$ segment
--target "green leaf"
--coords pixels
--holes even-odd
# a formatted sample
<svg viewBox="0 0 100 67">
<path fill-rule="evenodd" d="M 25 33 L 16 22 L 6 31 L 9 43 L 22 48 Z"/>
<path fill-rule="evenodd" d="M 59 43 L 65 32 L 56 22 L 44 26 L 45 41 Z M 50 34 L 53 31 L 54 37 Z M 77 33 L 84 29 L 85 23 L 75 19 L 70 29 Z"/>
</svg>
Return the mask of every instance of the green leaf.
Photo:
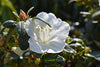
<svg viewBox="0 0 100 67">
<path fill-rule="evenodd" d="M 0 14 L 1 12 L 0 17 L 1 21 L 5 21 L 10 19 L 14 19 L 12 12 L 12 11 L 16 12 L 16 11 L 13 6 L 10 0 L 0 0 L 1 1 L 0 4 L 1 4 L 0 7 Z"/>
<path fill-rule="evenodd" d="M 64 57 L 63 57 L 59 55 L 58 56 L 56 60 L 56 62 L 63 66 L 65 66 L 65 61 Z"/>
<path fill-rule="evenodd" d="M 77 1 L 78 0 L 69 0 L 69 4 L 70 4 Z"/>
<path fill-rule="evenodd" d="M 92 16 L 92 18 L 94 18 L 100 15 L 100 11 L 95 12 Z"/>
<path fill-rule="evenodd" d="M 26 50 L 29 46 L 29 45 L 28 41 L 30 37 L 26 34 L 22 35 L 24 36 L 20 35 L 19 34 L 18 42 L 19 46 L 22 50 Z"/>
<path fill-rule="evenodd" d="M 17 23 L 16 28 L 18 34 L 20 35 L 24 35 L 26 32 L 24 28 L 24 21 L 21 21 Z"/>
<path fill-rule="evenodd" d="M 29 15 L 29 14 L 34 8 L 35 7 L 31 7 L 27 12 L 27 15 Z"/>
<path fill-rule="evenodd" d="M 12 13 L 18 18 L 19 18 L 19 17 L 17 13 L 13 11 Z"/>
<path fill-rule="evenodd" d="M 94 58 L 100 62 L 100 51 L 92 51 L 91 55 L 95 57 Z"/>
<path fill-rule="evenodd" d="M 0 34 L 6 29 L 4 28 L 3 27 L 0 31 Z"/>
<path fill-rule="evenodd" d="M 11 10 L 16 12 L 16 11 L 13 6 L 13 5 L 10 0 L 1 0 L 1 4 L 2 3 L 4 4 L 1 6 L 5 6 L 11 9 Z"/>
<path fill-rule="evenodd" d="M 87 32 L 90 33 L 93 31 L 94 26 L 91 20 L 90 20 L 86 23 L 85 27 Z"/>
<path fill-rule="evenodd" d="M 57 59 L 55 58 L 59 55 L 57 54 L 56 54 L 49 53 L 45 54 L 41 57 L 47 60 L 52 59 Z"/>
<path fill-rule="evenodd" d="M 11 59 L 15 59 L 15 60 L 19 58 L 20 57 L 16 54 L 9 52 L 9 57 L 10 55 Z"/>
<path fill-rule="evenodd" d="M 34 52 L 33 51 L 34 57 L 35 58 L 40 58 L 41 56 L 42 55 Z"/>
<path fill-rule="evenodd" d="M 27 50 L 29 51 L 25 51 L 23 54 L 23 57 L 27 57 L 33 54 L 33 51 Z"/>
<path fill-rule="evenodd" d="M 15 27 L 15 25 L 16 21 L 10 20 L 8 20 L 4 22 L 3 25 L 4 27 L 9 28 Z"/>
<path fill-rule="evenodd" d="M 68 46 L 77 47 L 79 47 L 83 46 L 79 43 L 73 43 Z"/>
<path fill-rule="evenodd" d="M 74 38 L 71 40 L 78 42 L 82 42 L 82 39 L 78 38 Z"/>
<path fill-rule="evenodd" d="M 28 41 L 30 37 L 28 36 L 24 28 L 24 21 L 22 21 L 18 23 L 16 27 L 17 32 L 19 35 L 18 42 L 19 46 L 22 50 L 26 50 L 29 46 L 29 45 Z"/>
<path fill-rule="evenodd" d="M 12 51 L 19 56 L 23 56 L 21 55 L 25 52 L 19 48 L 21 47 L 12 47 L 11 50 Z"/>
<path fill-rule="evenodd" d="M 75 50 L 67 45 L 64 47 L 64 51 L 70 53 L 77 53 Z"/>
</svg>

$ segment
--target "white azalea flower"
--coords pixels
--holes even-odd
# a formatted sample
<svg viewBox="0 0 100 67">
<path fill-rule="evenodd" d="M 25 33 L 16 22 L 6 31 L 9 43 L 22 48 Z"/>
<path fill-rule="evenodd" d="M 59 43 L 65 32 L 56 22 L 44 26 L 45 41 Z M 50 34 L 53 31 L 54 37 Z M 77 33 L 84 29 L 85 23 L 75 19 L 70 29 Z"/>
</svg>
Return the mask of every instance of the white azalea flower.
<svg viewBox="0 0 100 67">
<path fill-rule="evenodd" d="M 25 29 L 27 33 L 30 36 L 30 38 L 28 42 L 29 42 L 29 47 L 30 47 L 30 50 L 34 51 L 34 52 L 36 52 L 36 53 L 44 53 L 44 52 L 47 52 L 47 53 L 58 53 L 58 52 L 61 52 L 63 49 L 65 45 L 65 40 L 66 40 L 66 38 L 68 37 L 69 31 L 70 30 L 70 27 L 69 24 L 64 21 L 63 21 L 55 16 L 53 13 L 46 13 L 46 12 L 42 12 L 38 14 L 36 17 L 41 19 L 41 20 L 38 19 L 32 20 L 32 18 L 28 19 L 25 24 Z M 43 20 L 42 22 L 41 20 Z M 44 23 L 43 21 L 45 21 Z M 47 22 L 45 23 L 45 22 Z M 50 24 L 48 25 L 48 24 Z M 47 24 L 46 24 L 47 23 Z M 49 25 L 50 25 L 50 26 Z"/>
</svg>

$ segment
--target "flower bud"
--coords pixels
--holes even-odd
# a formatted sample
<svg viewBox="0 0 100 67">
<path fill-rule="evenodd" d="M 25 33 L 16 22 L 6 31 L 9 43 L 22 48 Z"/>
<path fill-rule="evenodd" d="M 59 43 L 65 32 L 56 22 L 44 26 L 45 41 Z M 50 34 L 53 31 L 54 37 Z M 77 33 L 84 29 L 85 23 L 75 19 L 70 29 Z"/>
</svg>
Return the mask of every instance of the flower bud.
<svg viewBox="0 0 100 67">
<path fill-rule="evenodd" d="M 25 20 L 27 16 L 25 12 L 22 10 L 20 10 L 20 20 L 23 21 Z"/>
</svg>

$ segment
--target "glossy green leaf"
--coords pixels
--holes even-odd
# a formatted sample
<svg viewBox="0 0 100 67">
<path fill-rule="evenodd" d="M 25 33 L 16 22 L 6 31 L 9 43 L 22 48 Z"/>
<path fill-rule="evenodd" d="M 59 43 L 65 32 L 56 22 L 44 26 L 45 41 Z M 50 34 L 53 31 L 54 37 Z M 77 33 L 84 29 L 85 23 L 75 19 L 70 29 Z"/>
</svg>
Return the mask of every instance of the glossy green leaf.
<svg viewBox="0 0 100 67">
<path fill-rule="evenodd" d="M 15 25 L 16 21 L 10 20 L 8 20 L 4 22 L 3 25 L 3 26 L 7 28 L 11 28 L 15 27 Z"/>
<path fill-rule="evenodd" d="M 18 22 L 16 26 L 17 33 L 20 35 L 24 35 L 26 32 L 24 28 L 24 21 L 20 21 L 22 22 Z"/>
<path fill-rule="evenodd" d="M 65 66 L 65 61 L 64 57 L 63 57 L 59 55 L 58 56 L 56 60 L 56 62 L 63 66 Z"/>
<path fill-rule="evenodd" d="M 30 37 L 26 34 L 22 35 L 24 36 L 20 35 L 19 34 L 18 42 L 19 46 L 22 50 L 26 50 L 29 46 L 29 45 L 28 41 Z"/>
</svg>

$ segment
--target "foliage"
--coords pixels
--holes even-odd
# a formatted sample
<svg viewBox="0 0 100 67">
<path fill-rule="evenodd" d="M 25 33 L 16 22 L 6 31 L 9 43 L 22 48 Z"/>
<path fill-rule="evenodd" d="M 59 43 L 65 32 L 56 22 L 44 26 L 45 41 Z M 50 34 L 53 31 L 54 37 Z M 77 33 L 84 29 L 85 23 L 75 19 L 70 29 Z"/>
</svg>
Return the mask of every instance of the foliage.
<svg viewBox="0 0 100 67">
<path fill-rule="evenodd" d="M 100 30 L 100 23 L 99 25 L 100 20 L 100 16 L 99 18 L 100 12 L 99 4 L 98 0 L 0 0 L 0 41 L 0 66 L 3 67 L 5 66 L 10 67 L 28 67 L 26 66 L 32 67 L 36 66 L 37 67 L 46 67 L 44 66 L 51 67 L 86 67 L 99 67 L 100 65 L 100 33 L 99 28 Z M 42 54 L 38 54 L 33 52 L 29 50 L 28 45 L 29 47 L 27 40 L 28 42 L 29 37 L 25 32 L 23 28 L 23 23 L 21 22 L 23 22 L 27 19 L 24 19 L 24 21 L 20 21 L 20 9 L 22 9 L 26 12 L 27 12 L 27 17 L 33 16 L 32 17 L 36 16 L 36 14 L 42 11 L 51 12 L 55 13 L 57 17 L 59 17 L 66 21 L 70 24 L 71 28 L 69 36 L 67 40 L 66 41 L 70 47 L 65 47 L 64 51 L 60 52 L 62 53 L 54 54 L 47 54 L 49 53 Z M 35 7 L 31 12 L 28 12 L 28 10 L 30 11 L 32 8 L 30 10 L 28 9 L 33 6 Z M 23 17 L 22 14 L 21 17 Z M 18 15 L 17 13 L 18 11 Z M 23 44 L 24 43 L 26 44 Z M 24 46 L 26 47 L 23 47 Z"/>
</svg>

